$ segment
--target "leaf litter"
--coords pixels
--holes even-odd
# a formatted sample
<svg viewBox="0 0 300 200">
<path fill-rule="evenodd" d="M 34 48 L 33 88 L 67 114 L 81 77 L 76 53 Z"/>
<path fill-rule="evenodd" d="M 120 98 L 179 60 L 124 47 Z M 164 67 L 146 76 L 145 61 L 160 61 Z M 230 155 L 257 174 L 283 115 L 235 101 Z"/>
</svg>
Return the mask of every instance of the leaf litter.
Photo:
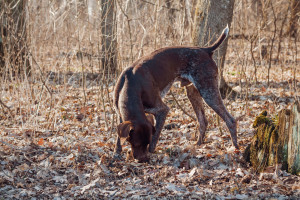
<svg viewBox="0 0 300 200">
<path fill-rule="evenodd" d="M 17 122 L 13 123 L 7 118 L 2 118 L 1 122 L 0 165 L 0 196 L 5 199 L 36 198 L 73 199 L 82 199 L 98 198 L 102 199 L 147 198 L 184 198 L 196 199 L 200 198 L 217 199 L 250 199 L 273 198 L 277 199 L 300 198 L 300 178 L 281 170 L 279 166 L 274 166 L 259 174 L 254 171 L 242 158 L 242 153 L 253 136 L 252 123 L 256 115 L 265 110 L 275 114 L 278 110 L 288 107 L 293 101 L 286 90 L 273 87 L 267 88 L 262 85 L 251 90 L 253 95 L 246 103 L 244 99 L 224 100 L 230 112 L 236 117 L 241 117 L 238 124 L 238 140 L 242 151 L 236 151 L 232 146 L 228 130 L 223 122 L 218 125 L 215 113 L 206 106 L 206 113 L 209 123 L 204 145 L 195 146 L 197 138 L 197 123 L 184 114 L 176 105 L 171 95 L 166 95 L 165 102 L 172 108 L 169 113 L 156 150 L 150 157 L 150 163 L 137 163 L 130 153 L 130 147 L 126 142 L 123 147 L 122 159 L 112 162 L 116 131 L 104 123 L 104 110 L 95 103 L 98 88 L 92 87 L 87 89 L 90 100 L 86 107 L 82 107 L 74 96 L 78 95 L 78 89 L 70 87 L 64 106 L 56 109 L 57 113 L 46 115 L 56 115 L 55 129 L 48 126 L 50 118 L 41 116 L 36 127 L 25 124 L 29 116 L 25 111 L 20 115 L 25 123 L 22 128 Z M 194 113 L 182 89 L 176 85 L 171 89 L 188 113 Z M 106 117 L 111 120 L 112 114 L 109 108 L 106 112 Z M 271 99 L 272 95 L 285 99 Z M 55 86 L 52 90 L 58 90 L 61 86 Z M 112 85 L 108 91 L 113 90 Z"/>
</svg>

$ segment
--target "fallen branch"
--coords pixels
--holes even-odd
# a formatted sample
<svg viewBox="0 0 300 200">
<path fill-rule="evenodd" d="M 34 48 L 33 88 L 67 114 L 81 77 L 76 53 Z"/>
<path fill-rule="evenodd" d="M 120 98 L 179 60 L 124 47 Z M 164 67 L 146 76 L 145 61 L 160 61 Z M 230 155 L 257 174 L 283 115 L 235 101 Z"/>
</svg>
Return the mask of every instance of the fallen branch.
<svg viewBox="0 0 300 200">
<path fill-rule="evenodd" d="M 187 112 L 179 103 L 172 92 L 170 91 L 171 94 L 174 100 L 178 106 L 183 112 L 185 114 L 191 118 L 192 120 L 197 121 L 196 118 L 187 113 Z"/>
</svg>

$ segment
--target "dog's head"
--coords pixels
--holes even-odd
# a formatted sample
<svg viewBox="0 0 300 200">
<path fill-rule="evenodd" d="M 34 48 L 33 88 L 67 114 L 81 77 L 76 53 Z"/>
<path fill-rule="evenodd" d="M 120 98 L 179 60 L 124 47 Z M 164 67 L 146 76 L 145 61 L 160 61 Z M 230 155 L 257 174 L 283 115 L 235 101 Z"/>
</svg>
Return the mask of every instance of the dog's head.
<svg viewBox="0 0 300 200">
<path fill-rule="evenodd" d="M 118 125 L 117 130 L 118 128 L 118 135 L 120 139 L 122 145 L 125 141 L 127 141 L 131 144 L 133 156 L 136 159 L 140 162 L 147 162 L 149 161 L 148 152 L 148 146 L 150 143 L 155 130 L 154 126 L 149 122 L 147 123 L 134 123 L 131 121 L 126 121 Z"/>
</svg>

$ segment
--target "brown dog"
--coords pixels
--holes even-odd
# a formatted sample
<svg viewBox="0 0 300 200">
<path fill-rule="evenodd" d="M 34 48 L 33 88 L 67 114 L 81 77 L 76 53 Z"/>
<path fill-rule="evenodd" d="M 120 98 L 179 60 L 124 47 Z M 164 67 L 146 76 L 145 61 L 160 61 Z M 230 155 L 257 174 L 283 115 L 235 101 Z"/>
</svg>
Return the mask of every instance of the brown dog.
<svg viewBox="0 0 300 200">
<path fill-rule="evenodd" d="M 121 140 L 126 139 L 131 144 L 134 158 L 142 162 L 148 161 L 147 153 L 149 144 L 149 151 L 154 152 L 157 143 L 169 109 L 162 99 L 172 85 L 174 81 L 181 81 L 181 85 L 186 87 L 188 97 L 197 116 L 200 134 L 197 143 L 198 145 L 202 144 L 204 138 L 207 125 L 207 121 L 205 116 L 202 98 L 225 122 L 230 131 L 232 142 L 235 147 L 238 148 L 236 132 L 236 120 L 229 114 L 222 101 L 218 87 L 218 68 L 212 58 L 213 53 L 222 43 L 227 36 L 229 31 L 227 26 L 221 35 L 213 45 L 205 48 L 195 47 L 173 47 L 163 48 L 155 51 L 151 54 L 136 61 L 132 66 L 125 69 L 121 74 L 117 82 L 114 93 L 114 105 L 120 120 L 118 128 L 118 136 L 115 149 L 117 156 L 121 151 Z M 154 114 L 156 123 L 155 128 L 151 125 L 144 112 Z"/>
</svg>

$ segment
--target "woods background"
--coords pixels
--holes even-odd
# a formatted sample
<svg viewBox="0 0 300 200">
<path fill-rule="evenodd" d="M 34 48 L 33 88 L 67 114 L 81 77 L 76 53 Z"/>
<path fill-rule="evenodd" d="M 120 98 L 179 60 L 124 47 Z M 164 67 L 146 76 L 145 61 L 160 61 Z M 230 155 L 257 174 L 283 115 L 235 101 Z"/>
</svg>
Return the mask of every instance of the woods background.
<svg viewBox="0 0 300 200">
<path fill-rule="evenodd" d="M 14 0 L 10 1 L 0 0 L 0 97 L 1 157 L 7 159 L 1 168 L 11 177 L 21 176 L 31 165 L 24 166 L 24 162 L 39 162 L 47 158 L 56 163 L 56 159 L 52 151 L 73 152 L 75 159 L 70 158 L 65 166 L 71 165 L 81 171 L 92 166 L 82 168 L 88 161 L 79 156 L 91 151 L 100 161 L 103 177 L 108 173 L 109 169 L 103 169 L 112 154 L 115 135 L 116 118 L 112 103 L 112 91 L 119 73 L 139 58 L 161 47 L 182 45 L 193 46 L 193 33 L 196 29 L 195 16 L 198 0 L 75 0 Z M 225 80 L 238 94 L 233 98 L 226 98 L 225 102 L 231 113 L 240 120 L 239 130 L 242 149 L 246 147 L 253 133 L 251 124 L 257 114 L 264 110 L 272 114 L 288 106 L 299 98 L 300 75 L 299 36 L 299 26 L 300 4 L 298 0 L 237 0 L 234 5 L 233 16 L 224 67 L 221 73 Z M 188 103 L 183 90 L 176 85 L 172 87 L 173 98 L 169 93 L 165 99 L 173 110 L 169 117 L 168 124 L 181 124 L 181 129 L 173 137 L 185 137 L 192 140 L 195 138 L 196 122 L 184 115 L 182 109 L 190 113 L 191 107 Z M 228 131 L 212 111 L 207 107 L 208 128 L 228 135 Z M 0 185 L 7 187 L 28 189 L 24 182 L 0 174 Z M 44 147 L 50 151 L 46 153 L 26 147 L 32 144 Z M 89 181 L 83 178 L 71 184 L 87 185 Z M 183 159 L 178 166 L 191 169 L 195 166 L 182 164 Z M 86 195 L 86 189 L 81 188 L 77 195 Z M 15 157 L 13 162 L 7 158 L 13 152 Z M 16 166 L 22 166 L 19 171 L 13 172 Z M 67 184 L 65 180 L 60 178 L 58 182 Z M 93 149 L 102 148 L 98 153 L 92 150 Z M 8 194 L 0 189 L 0 194 Z M 18 181 L 24 185 L 16 186 Z M 170 187 L 173 192 L 178 190 Z M 54 158 L 48 158 L 53 154 Z M 38 177 L 34 175 L 34 181 Z M 131 172 L 137 174 L 142 172 Z"/>
<path fill-rule="evenodd" d="M 11 108 L 9 112 L 15 117 L 22 110 L 31 115 L 22 126 L 30 126 L 36 123 L 36 117 L 52 114 L 52 123 L 60 117 L 60 111 L 53 112 L 57 107 L 61 107 L 68 92 L 65 87 L 51 88 L 55 84 L 80 87 L 78 99 L 83 106 L 92 99 L 85 93 L 93 86 L 100 87 L 97 102 L 97 107 L 110 112 L 105 114 L 110 119 L 109 113 L 113 113 L 107 89 L 123 68 L 129 66 L 135 60 L 160 47 L 182 45 L 188 46 L 192 44 L 192 33 L 194 29 L 194 15 L 197 2 L 180 0 L 153 1 L 98 1 L 94 0 L 78 1 L 36 1 L 1 1 L 2 42 L 1 47 L 1 69 L 2 103 Z M 224 77 L 229 83 L 234 82 L 240 85 L 241 94 L 252 95 L 248 88 L 257 82 L 267 82 L 268 86 L 274 81 L 285 82 L 289 85 L 288 91 L 295 97 L 297 85 L 297 74 L 299 58 L 297 45 L 299 20 L 299 6 L 296 1 L 272 1 L 251 0 L 235 2 L 233 20 L 231 27 Z M 38 113 L 37 108 L 41 110 L 50 108 L 47 112 Z M 12 80 L 17 83 L 17 87 L 11 87 Z M 4 107 L 2 110 L 7 117 L 8 110 Z M 16 71 L 21 76 L 14 76 Z M 108 102 L 110 107 L 105 107 Z"/>
</svg>

